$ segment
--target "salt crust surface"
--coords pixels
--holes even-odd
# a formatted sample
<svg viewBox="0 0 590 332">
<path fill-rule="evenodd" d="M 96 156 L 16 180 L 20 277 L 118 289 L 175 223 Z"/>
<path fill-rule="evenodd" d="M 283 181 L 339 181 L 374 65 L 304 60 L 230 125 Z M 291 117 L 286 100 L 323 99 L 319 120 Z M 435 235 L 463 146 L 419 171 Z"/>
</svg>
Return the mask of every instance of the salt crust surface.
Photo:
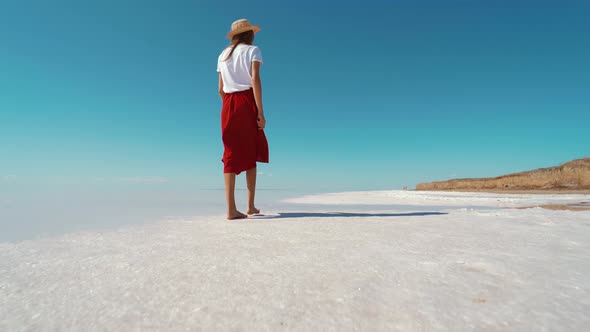
<svg viewBox="0 0 590 332">
<path fill-rule="evenodd" d="M 515 197 L 480 193 L 443 195 L 388 191 L 347 193 L 313 196 L 290 200 L 312 204 L 344 204 L 337 210 L 306 210 L 305 205 L 289 204 L 266 215 L 243 221 L 225 221 L 222 216 L 204 216 L 188 220 L 174 220 L 101 232 L 79 232 L 56 237 L 0 245 L 0 331 L 50 330 L 71 331 L 187 330 L 362 330 L 407 331 L 442 330 L 581 331 L 590 325 L 590 261 L 590 212 L 552 211 L 538 208 L 522 210 L 496 208 L 500 206 L 531 205 L 589 198 L 576 195 L 546 197 L 519 195 Z M 360 209 L 359 204 L 399 204 L 416 205 L 413 211 Z M 423 205 L 434 206 L 437 199 L 450 209 L 422 209 Z M 494 208 L 467 208 L 486 205 Z M 349 210 L 344 201 L 355 205 Z"/>
<path fill-rule="evenodd" d="M 567 204 L 590 200 L 590 195 L 574 194 L 569 195 L 559 194 L 506 194 L 484 193 L 450 192 L 422 191 L 403 191 L 396 190 L 392 191 L 377 191 L 333 193 L 314 195 L 309 195 L 295 198 L 285 199 L 286 202 L 295 203 L 322 204 L 339 204 L 354 205 L 358 204 L 379 205 L 391 205 L 446 206 L 510 207 L 527 206 L 550 204 Z"/>
</svg>

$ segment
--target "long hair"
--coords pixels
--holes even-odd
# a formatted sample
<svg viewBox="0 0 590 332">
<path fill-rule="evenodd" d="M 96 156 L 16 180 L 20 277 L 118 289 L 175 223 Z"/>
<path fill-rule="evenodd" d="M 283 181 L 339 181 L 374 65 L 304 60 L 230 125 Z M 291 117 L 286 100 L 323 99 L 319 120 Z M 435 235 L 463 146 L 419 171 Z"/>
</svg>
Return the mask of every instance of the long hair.
<svg viewBox="0 0 590 332">
<path fill-rule="evenodd" d="M 238 34 L 234 35 L 231 40 L 230 45 L 232 48 L 230 52 L 224 61 L 227 61 L 232 55 L 236 48 L 239 44 L 244 43 L 242 44 L 252 45 L 252 44 L 254 40 L 254 32 L 251 30 Z"/>
</svg>

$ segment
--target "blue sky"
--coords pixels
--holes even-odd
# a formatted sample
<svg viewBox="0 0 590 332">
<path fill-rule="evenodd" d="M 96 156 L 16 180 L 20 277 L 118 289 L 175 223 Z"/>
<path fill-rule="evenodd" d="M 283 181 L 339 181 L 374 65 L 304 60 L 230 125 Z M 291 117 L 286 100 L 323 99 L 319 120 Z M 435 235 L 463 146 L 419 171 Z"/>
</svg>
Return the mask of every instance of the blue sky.
<svg viewBox="0 0 590 332">
<path fill-rule="evenodd" d="M 199 189 L 223 187 L 219 116 L 221 103 L 217 94 L 216 57 L 228 42 L 224 37 L 232 21 L 244 17 L 263 28 L 254 41 L 263 51 L 262 79 L 272 163 L 260 166 L 259 187 L 325 190 L 396 189 L 421 182 L 459 177 L 484 177 L 554 165 L 589 155 L 590 87 L 590 5 L 584 1 L 323 1 L 155 1 L 151 0 L 57 1 L 3 0 L 0 5 L 0 187 L 26 192 L 37 185 L 150 186 L 188 186 Z"/>
</svg>

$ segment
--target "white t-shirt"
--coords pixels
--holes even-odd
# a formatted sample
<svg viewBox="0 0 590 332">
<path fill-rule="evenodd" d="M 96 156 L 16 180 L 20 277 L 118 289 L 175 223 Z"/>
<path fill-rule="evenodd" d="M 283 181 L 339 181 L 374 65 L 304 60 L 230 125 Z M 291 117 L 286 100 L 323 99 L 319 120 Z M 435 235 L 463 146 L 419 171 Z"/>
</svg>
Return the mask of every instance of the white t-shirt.
<svg viewBox="0 0 590 332">
<path fill-rule="evenodd" d="M 258 61 L 262 63 L 262 57 L 260 49 L 256 46 L 243 44 L 239 44 L 229 59 L 225 61 L 233 46 L 228 47 L 219 55 L 217 66 L 217 72 L 220 72 L 223 80 L 223 89 L 225 93 L 230 93 L 247 90 L 252 87 L 252 75 L 251 70 L 253 61 Z"/>
</svg>

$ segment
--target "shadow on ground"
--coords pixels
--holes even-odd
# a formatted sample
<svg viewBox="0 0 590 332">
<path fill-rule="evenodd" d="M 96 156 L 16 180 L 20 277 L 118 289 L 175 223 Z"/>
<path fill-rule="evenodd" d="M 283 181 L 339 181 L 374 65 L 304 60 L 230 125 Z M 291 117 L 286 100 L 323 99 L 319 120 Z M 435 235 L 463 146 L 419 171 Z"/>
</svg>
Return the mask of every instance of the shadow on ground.
<svg viewBox="0 0 590 332">
<path fill-rule="evenodd" d="M 287 213 L 278 213 L 278 215 L 266 216 L 262 215 L 255 219 L 272 219 L 295 218 L 328 217 L 394 217 L 417 216 L 442 215 L 449 214 L 444 212 L 423 212 L 401 213 L 357 213 L 335 212 L 322 213 L 320 212 L 291 212 Z"/>
</svg>

